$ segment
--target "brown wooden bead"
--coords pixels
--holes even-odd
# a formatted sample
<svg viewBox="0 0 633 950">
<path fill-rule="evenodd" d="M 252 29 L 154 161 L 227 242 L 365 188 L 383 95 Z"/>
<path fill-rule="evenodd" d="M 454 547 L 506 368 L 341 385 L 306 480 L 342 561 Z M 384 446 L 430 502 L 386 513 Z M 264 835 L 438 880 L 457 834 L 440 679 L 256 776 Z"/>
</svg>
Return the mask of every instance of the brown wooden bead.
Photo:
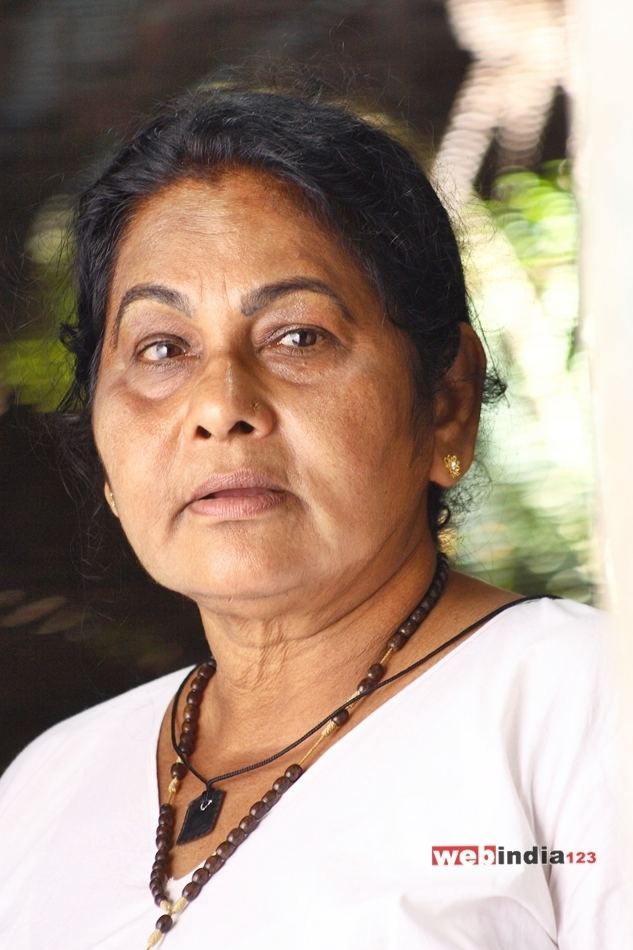
<svg viewBox="0 0 633 950">
<path fill-rule="evenodd" d="M 257 820 L 255 821 L 260 821 L 269 810 L 270 812 L 270 805 L 267 805 L 263 802 L 255 802 L 248 810 L 249 815 L 251 815 Z"/>
<path fill-rule="evenodd" d="M 257 827 L 259 823 L 258 819 L 251 814 L 250 814 L 241 819 L 239 825 L 240 829 L 248 836 Z"/>
<path fill-rule="evenodd" d="M 303 769 L 300 765 L 295 763 L 290 766 L 286 770 L 285 775 L 290 781 L 294 783 L 303 773 Z"/>
<path fill-rule="evenodd" d="M 187 696 L 186 701 L 186 705 L 191 706 L 197 707 L 201 704 L 202 695 L 197 692 L 192 692 L 190 691 Z"/>
<path fill-rule="evenodd" d="M 384 666 L 380 663 L 375 663 L 367 670 L 366 678 L 372 681 L 372 682 L 376 682 L 380 680 L 384 674 L 385 670 Z"/>
<path fill-rule="evenodd" d="M 159 811 L 159 817 L 166 815 L 170 815 L 174 818 L 174 809 L 173 805 L 166 803 L 161 804 Z"/>
<path fill-rule="evenodd" d="M 197 869 L 194 873 L 192 877 L 192 881 L 196 884 L 202 886 L 207 883 L 211 876 L 210 872 L 206 867 L 202 867 Z"/>
<path fill-rule="evenodd" d="M 194 739 L 190 736 L 184 736 L 179 740 L 178 747 L 178 751 L 187 756 L 191 755 L 193 751 L 194 745 Z"/>
<path fill-rule="evenodd" d="M 403 634 L 396 632 L 391 636 L 387 642 L 387 647 L 394 651 L 399 651 L 407 642 L 408 638 Z"/>
<path fill-rule="evenodd" d="M 280 777 L 274 782 L 272 786 L 273 790 L 277 792 L 281 795 L 291 787 L 292 783 L 285 775 Z"/>
<path fill-rule="evenodd" d="M 185 885 L 182 891 L 182 896 L 188 901 L 193 901 L 199 894 L 201 890 L 201 885 L 197 884 L 192 881 Z"/>
<path fill-rule="evenodd" d="M 419 625 L 425 617 L 426 611 L 421 605 L 413 611 L 409 619 Z"/>
<path fill-rule="evenodd" d="M 371 691 L 374 684 L 370 678 L 363 678 L 357 686 L 357 692 L 362 695 L 365 695 Z"/>
<path fill-rule="evenodd" d="M 165 914 L 158 918 L 155 925 L 156 929 L 162 933 L 166 933 L 172 928 L 173 924 L 173 919 L 170 914 Z"/>
<path fill-rule="evenodd" d="M 207 858 L 204 863 L 204 867 L 209 873 L 211 875 L 215 874 L 224 864 L 224 860 L 219 854 L 215 854 Z"/>
<path fill-rule="evenodd" d="M 160 830 L 156 837 L 156 844 L 159 849 L 164 845 L 170 846 L 173 835 L 169 832 L 164 830 Z"/>
<path fill-rule="evenodd" d="M 190 735 L 196 737 L 198 730 L 198 723 L 193 721 L 185 721 L 182 726 L 181 731 L 181 736 Z"/>
<path fill-rule="evenodd" d="M 265 803 L 261 801 L 258 801 L 251 806 L 249 813 L 253 818 L 259 821 L 270 809 L 271 805 Z"/>
<path fill-rule="evenodd" d="M 407 638 L 411 636 L 413 632 L 417 629 L 417 625 L 413 622 L 411 620 L 407 620 L 398 628 L 398 632 L 403 633 Z"/>
<path fill-rule="evenodd" d="M 228 833 L 227 838 L 228 842 L 233 845 L 238 846 L 246 839 L 247 835 L 241 828 L 238 827 L 233 829 Z"/>
<path fill-rule="evenodd" d="M 205 690 L 207 683 L 203 678 L 196 677 L 191 684 L 190 689 L 190 693 L 201 693 Z"/>
<path fill-rule="evenodd" d="M 170 773 L 171 777 L 181 781 L 184 779 L 187 774 L 187 769 L 184 763 L 180 762 L 176 762 L 171 765 Z M 172 822 L 173 820 L 173 812 L 172 814 Z"/>
<path fill-rule="evenodd" d="M 278 801 L 279 795 L 274 789 L 270 789 L 263 795 L 261 801 L 270 808 Z"/>
<path fill-rule="evenodd" d="M 196 675 L 200 678 L 206 680 L 210 679 L 215 671 L 215 665 L 208 662 L 201 666 L 198 670 Z"/>
<path fill-rule="evenodd" d="M 184 713 L 183 718 L 185 722 L 197 722 L 199 718 L 199 706 L 186 706 Z"/>
<path fill-rule="evenodd" d="M 226 840 L 216 847 L 216 853 L 224 862 L 234 853 L 236 849 L 236 845 L 232 843 Z"/>
</svg>

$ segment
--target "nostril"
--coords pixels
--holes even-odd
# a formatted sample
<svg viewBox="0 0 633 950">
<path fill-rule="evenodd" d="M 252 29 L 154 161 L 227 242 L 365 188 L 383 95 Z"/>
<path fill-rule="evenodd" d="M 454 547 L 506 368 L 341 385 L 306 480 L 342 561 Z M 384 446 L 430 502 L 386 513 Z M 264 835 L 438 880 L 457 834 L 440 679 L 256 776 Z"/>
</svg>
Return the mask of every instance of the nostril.
<svg viewBox="0 0 633 950">
<path fill-rule="evenodd" d="M 247 434 L 254 431 L 255 427 L 246 421 L 239 420 L 231 427 L 230 432 L 233 433 L 242 433 Z M 213 432 L 206 428 L 198 424 L 196 431 L 196 435 L 205 439 L 213 438 Z M 226 434 L 225 429 L 222 434 Z"/>
<path fill-rule="evenodd" d="M 244 433 L 249 433 L 254 431 L 254 426 L 242 420 L 241 420 L 235 424 L 234 429 L 236 431 Z"/>
</svg>

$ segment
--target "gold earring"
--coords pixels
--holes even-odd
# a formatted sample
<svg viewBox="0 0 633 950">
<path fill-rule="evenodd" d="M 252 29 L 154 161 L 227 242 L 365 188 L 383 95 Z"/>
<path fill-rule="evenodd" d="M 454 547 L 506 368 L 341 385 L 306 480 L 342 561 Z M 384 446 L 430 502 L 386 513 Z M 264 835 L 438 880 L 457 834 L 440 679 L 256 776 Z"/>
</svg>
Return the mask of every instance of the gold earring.
<svg viewBox="0 0 633 950">
<path fill-rule="evenodd" d="M 112 490 L 108 487 L 106 490 L 106 497 L 109 502 L 112 511 L 115 516 L 118 517 L 118 513 L 114 497 Z"/>
<path fill-rule="evenodd" d="M 461 474 L 461 463 L 458 457 L 452 453 L 443 457 L 443 462 L 452 479 L 457 480 Z"/>
</svg>

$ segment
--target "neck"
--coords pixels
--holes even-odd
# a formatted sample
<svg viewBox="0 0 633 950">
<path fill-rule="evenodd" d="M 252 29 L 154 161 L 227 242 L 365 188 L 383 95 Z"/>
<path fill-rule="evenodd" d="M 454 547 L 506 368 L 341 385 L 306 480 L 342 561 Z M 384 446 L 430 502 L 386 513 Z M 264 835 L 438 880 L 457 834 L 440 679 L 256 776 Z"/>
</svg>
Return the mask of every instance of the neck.
<svg viewBox="0 0 633 950">
<path fill-rule="evenodd" d="M 200 609 L 209 645 L 218 665 L 203 705 L 201 727 L 214 738 L 213 747 L 222 749 L 228 760 L 242 761 L 266 756 L 294 740 L 353 693 L 369 666 L 381 656 L 388 638 L 422 598 L 431 581 L 436 565 L 436 554 L 432 544 L 420 542 L 389 575 L 374 579 L 367 570 L 344 591 L 332 591 L 330 595 L 304 599 L 313 604 L 312 610 L 281 610 L 270 616 L 248 617 L 248 611 L 236 608 L 229 614 Z M 433 614 L 401 653 L 394 656 L 388 671 L 393 673 L 423 653 L 427 644 L 432 643 Z"/>
</svg>

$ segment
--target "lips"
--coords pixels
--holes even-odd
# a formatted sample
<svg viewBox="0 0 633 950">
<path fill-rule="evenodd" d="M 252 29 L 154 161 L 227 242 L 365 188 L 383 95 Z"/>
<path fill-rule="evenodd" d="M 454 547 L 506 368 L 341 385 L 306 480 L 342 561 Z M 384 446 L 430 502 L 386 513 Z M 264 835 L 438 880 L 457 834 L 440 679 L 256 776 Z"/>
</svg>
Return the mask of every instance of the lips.
<svg viewBox="0 0 633 950">
<path fill-rule="evenodd" d="M 199 486 L 184 507 L 191 516 L 210 523 L 243 521 L 258 518 L 275 509 L 283 508 L 290 499 L 290 495 L 280 483 L 266 474 L 252 470 L 241 470 L 213 475 Z"/>
<path fill-rule="evenodd" d="M 190 500 L 190 503 L 203 499 L 242 497 L 254 496 L 265 492 L 274 491 L 280 492 L 284 491 L 283 487 L 272 478 L 262 473 L 251 470 L 239 470 L 233 472 L 213 475 L 198 486 Z"/>
<path fill-rule="evenodd" d="M 261 494 L 262 491 L 267 490 L 275 490 L 273 489 L 265 489 L 261 487 L 239 487 L 241 488 L 230 489 L 226 489 L 209 493 L 203 496 L 205 498 L 217 498 L 240 497 L 246 497 Z"/>
</svg>

